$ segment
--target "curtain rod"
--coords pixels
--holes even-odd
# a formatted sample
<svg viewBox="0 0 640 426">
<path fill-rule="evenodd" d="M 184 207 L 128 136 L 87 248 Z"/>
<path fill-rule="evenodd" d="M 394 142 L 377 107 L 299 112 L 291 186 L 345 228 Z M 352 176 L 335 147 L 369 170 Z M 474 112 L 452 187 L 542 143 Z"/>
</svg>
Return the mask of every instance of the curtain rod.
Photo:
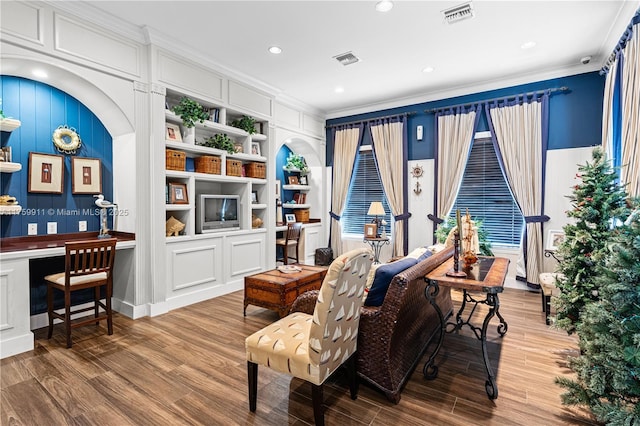
<svg viewBox="0 0 640 426">
<path fill-rule="evenodd" d="M 356 121 L 340 123 L 330 125 L 324 127 L 329 128 L 337 127 L 345 125 L 364 124 L 372 122 L 378 120 L 392 118 L 396 118 L 404 116 L 409 116 L 417 114 L 414 110 L 410 112 L 406 112 L 404 113 L 385 116 L 375 117 L 369 119 L 365 119 Z"/>
<path fill-rule="evenodd" d="M 601 69 L 599 73 L 603 75 L 608 73 L 610 69 L 618 55 L 619 52 L 625 48 L 627 43 L 631 38 L 633 34 L 633 26 L 640 23 L 640 7 L 636 12 L 630 23 L 627 27 L 624 32 L 613 51 L 609 56 L 604 65 Z"/>
<path fill-rule="evenodd" d="M 563 86 L 559 88 L 551 88 L 542 90 L 503 97 L 494 98 L 472 102 L 465 103 L 442 107 L 424 110 L 425 113 L 433 113 L 453 108 L 476 105 L 476 104 L 495 101 L 504 100 L 514 100 L 518 97 L 523 96 L 529 97 L 546 93 L 547 91 L 551 93 L 568 91 L 569 87 Z"/>
</svg>

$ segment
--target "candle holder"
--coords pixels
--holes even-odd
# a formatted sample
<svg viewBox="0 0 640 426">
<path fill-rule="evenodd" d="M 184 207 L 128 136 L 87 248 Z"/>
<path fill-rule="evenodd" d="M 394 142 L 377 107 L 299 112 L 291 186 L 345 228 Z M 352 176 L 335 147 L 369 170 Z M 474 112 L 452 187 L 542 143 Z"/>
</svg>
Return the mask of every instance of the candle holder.
<svg viewBox="0 0 640 426">
<path fill-rule="evenodd" d="M 466 278 L 467 274 L 460 270 L 460 236 L 458 231 L 455 231 L 454 234 L 454 258 L 453 256 L 454 262 L 453 269 L 447 272 L 446 275 L 452 277 L 462 278 Z"/>
</svg>

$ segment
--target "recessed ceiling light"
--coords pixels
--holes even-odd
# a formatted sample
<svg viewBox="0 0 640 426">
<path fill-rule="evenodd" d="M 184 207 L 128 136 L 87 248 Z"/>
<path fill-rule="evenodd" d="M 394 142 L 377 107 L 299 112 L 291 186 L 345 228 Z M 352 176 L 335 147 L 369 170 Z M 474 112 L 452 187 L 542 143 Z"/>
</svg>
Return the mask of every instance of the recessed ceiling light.
<svg viewBox="0 0 640 426">
<path fill-rule="evenodd" d="M 45 79 L 48 78 L 48 74 L 43 70 L 39 69 L 36 69 L 32 71 L 32 75 L 36 77 Z"/>
<path fill-rule="evenodd" d="M 344 88 L 340 86 L 339 86 L 334 89 L 335 93 L 342 93 L 344 92 Z"/>
<path fill-rule="evenodd" d="M 268 49 L 270 53 L 275 54 L 279 54 L 283 51 L 282 50 L 280 47 L 276 46 L 272 46 Z"/>
<path fill-rule="evenodd" d="M 536 42 L 532 41 L 529 41 L 521 45 L 521 49 L 530 49 L 536 46 Z"/>
<path fill-rule="evenodd" d="M 424 73 L 430 73 L 434 71 L 435 70 L 434 67 L 432 67 L 430 66 L 425 68 L 421 71 Z"/>
<path fill-rule="evenodd" d="M 386 12 L 390 11 L 393 7 L 394 5 L 392 1 L 386 0 L 382 0 L 377 3 L 375 7 L 377 12 Z"/>
</svg>

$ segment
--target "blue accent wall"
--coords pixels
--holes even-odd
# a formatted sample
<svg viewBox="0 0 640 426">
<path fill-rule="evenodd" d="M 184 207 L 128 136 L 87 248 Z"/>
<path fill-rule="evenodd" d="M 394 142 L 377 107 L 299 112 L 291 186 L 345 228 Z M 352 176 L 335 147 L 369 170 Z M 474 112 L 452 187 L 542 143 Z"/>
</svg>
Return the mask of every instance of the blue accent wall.
<svg viewBox="0 0 640 426">
<path fill-rule="evenodd" d="M 327 120 L 327 126 L 383 116 L 407 113 L 413 113 L 408 119 L 409 160 L 434 159 L 435 121 L 435 113 L 426 113 L 425 110 L 474 102 L 532 92 L 549 88 L 570 87 L 568 92 L 554 94 L 550 97 L 549 108 L 549 149 L 562 149 L 594 146 L 601 144 L 602 112 L 605 77 L 596 72 L 547 80 L 440 100 L 410 105 L 363 114 Z M 332 165 L 333 157 L 333 147 L 330 129 L 326 132 L 327 148 L 327 165 Z M 422 125 L 424 134 L 422 141 L 416 141 L 416 129 L 417 125 Z M 478 131 L 489 130 L 486 118 L 482 117 Z"/>
<path fill-rule="evenodd" d="M 100 120 L 85 106 L 73 97 L 49 85 L 24 78 L 1 75 L 0 80 L 0 97 L 2 101 L 2 109 L 6 117 L 17 118 L 22 126 L 10 133 L 2 131 L 2 146 L 9 146 L 12 150 L 12 162 L 22 163 L 22 170 L 11 174 L 0 173 L 0 191 L 2 195 L 10 195 L 16 197 L 23 210 L 20 215 L 0 215 L 0 237 L 27 236 L 28 223 L 38 223 L 38 235 L 46 235 L 48 222 L 57 222 L 57 233 L 78 232 L 78 221 L 87 220 L 87 231 L 99 231 L 99 216 L 94 203 L 96 199 L 91 195 L 72 195 L 71 155 L 59 153 L 53 145 L 52 134 L 61 124 L 75 129 L 82 139 L 82 147 L 74 156 L 101 159 L 102 192 L 107 200 L 112 200 L 113 188 L 112 138 Z M 29 152 L 64 155 L 64 185 L 62 194 L 37 194 L 28 192 Z"/>
</svg>

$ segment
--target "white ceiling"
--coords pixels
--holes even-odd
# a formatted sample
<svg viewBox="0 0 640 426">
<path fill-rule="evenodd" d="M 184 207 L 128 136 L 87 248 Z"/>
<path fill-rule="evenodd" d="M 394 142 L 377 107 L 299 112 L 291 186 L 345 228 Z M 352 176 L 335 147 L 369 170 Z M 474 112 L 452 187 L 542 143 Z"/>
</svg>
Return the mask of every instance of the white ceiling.
<svg viewBox="0 0 640 426">
<path fill-rule="evenodd" d="M 473 1 L 475 18 L 452 24 L 444 23 L 442 11 L 463 2 L 455 1 L 396 1 L 393 9 L 386 13 L 377 12 L 373 1 L 89 1 L 89 5 L 111 14 L 136 26 L 131 28 L 156 43 L 171 49 L 188 46 L 187 53 L 204 57 L 236 76 L 249 80 L 285 99 L 298 101 L 332 117 L 439 99 L 539 80 L 597 70 L 603 65 L 640 4 L 636 1 Z M 345 67 L 332 57 L 351 50 L 362 61 Z M 272 45 L 278 45 L 284 50 L 279 56 L 266 51 Z M 536 46 L 525 51 L 520 45 L 533 40 Z M 112 29 L 125 28 L 116 21 L 109 20 Z M 581 58 L 591 56 L 591 62 L 583 66 Z M 430 73 L 421 72 L 428 65 L 436 70 Z M 344 93 L 336 93 L 336 87 L 343 87 Z"/>
</svg>

